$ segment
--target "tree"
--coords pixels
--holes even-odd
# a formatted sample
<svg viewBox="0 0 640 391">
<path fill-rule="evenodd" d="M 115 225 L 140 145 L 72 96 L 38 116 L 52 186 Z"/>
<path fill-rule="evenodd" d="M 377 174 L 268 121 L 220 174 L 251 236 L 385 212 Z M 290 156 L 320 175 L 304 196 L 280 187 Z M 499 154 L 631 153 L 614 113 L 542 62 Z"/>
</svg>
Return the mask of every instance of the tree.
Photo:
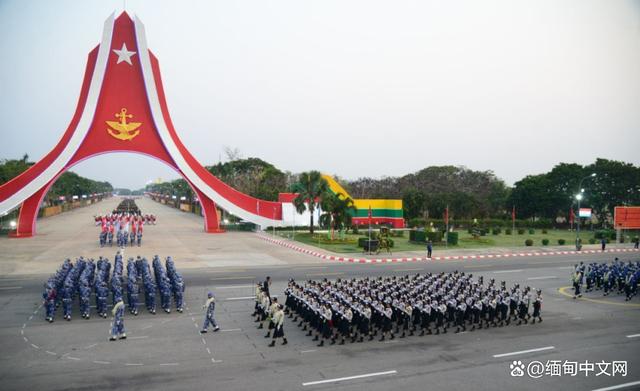
<svg viewBox="0 0 640 391">
<path fill-rule="evenodd" d="M 586 173 L 596 173 L 595 177 L 584 184 L 585 192 L 585 199 L 582 204 L 593 207 L 595 213 L 603 223 L 612 216 L 615 206 L 632 205 L 640 205 L 640 167 L 635 167 L 633 164 L 605 159 L 597 159 L 596 162 L 584 168 Z"/>
<path fill-rule="evenodd" d="M 405 191 L 402 197 L 403 202 L 404 218 L 406 219 L 410 219 L 422 216 L 424 210 L 425 202 L 425 195 L 420 191 L 412 188 Z"/>
<path fill-rule="evenodd" d="M 356 209 L 354 202 L 350 197 L 346 197 L 344 194 L 340 193 L 335 194 L 330 191 L 326 192 L 322 196 L 320 205 L 323 213 L 320 217 L 320 224 L 331 228 L 341 230 L 351 226 L 352 216 Z"/>
<path fill-rule="evenodd" d="M 302 172 L 299 176 L 298 182 L 292 186 L 292 191 L 298 194 L 293 203 L 298 213 L 302 213 L 307 209 L 310 213 L 310 219 L 309 230 L 312 235 L 314 232 L 314 212 L 317 208 L 322 196 L 328 191 L 329 187 L 327 181 L 322 177 L 320 172 L 316 171 Z"/>
</svg>

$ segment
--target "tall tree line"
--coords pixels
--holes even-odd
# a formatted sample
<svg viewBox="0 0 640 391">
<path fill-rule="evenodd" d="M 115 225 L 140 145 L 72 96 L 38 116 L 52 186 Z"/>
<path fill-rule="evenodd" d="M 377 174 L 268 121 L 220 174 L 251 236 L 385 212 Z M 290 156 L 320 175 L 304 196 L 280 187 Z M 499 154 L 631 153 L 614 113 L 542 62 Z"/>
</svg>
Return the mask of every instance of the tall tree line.
<svg viewBox="0 0 640 391">
<path fill-rule="evenodd" d="M 92 180 L 81 176 L 71 171 L 68 171 L 60 175 L 46 195 L 46 200 L 56 200 L 60 195 L 69 198 L 74 195 L 78 195 L 98 193 L 110 192 L 114 189 L 109 182 Z M 28 155 L 24 155 L 21 159 L 6 159 L 0 161 L 0 185 L 5 183 L 17 176 L 31 167 L 34 163 L 28 161 Z"/>
</svg>

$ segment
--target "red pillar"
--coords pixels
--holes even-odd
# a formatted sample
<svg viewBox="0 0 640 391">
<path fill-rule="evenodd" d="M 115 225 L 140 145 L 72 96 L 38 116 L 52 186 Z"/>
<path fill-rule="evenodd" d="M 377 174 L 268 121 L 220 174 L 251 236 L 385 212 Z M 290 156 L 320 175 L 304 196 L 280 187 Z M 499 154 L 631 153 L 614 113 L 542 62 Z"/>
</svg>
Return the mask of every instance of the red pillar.
<svg viewBox="0 0 640 391">
<path fill-rule="evenodd" d="M 204 220 L 204 228 L 205 232 L 210 233 L 221 233 L 225 232 L 220 226 L 219 220 L 217 214 L 216 205 L 214 201 L 209 198 L 203 193 L 201 191 L 194 188 L 196 195 L 197 193 L 198 200 L 202 208 Z"/>
<path fill-rule="evenodd" d="M 34 236 L 36 232 L 36 222 L 41 202 L 49 187 L 49 184 L 48 184 L 32 195 L 22 203 L 17 222 L 16 230 L 9 233 L 9 237 L 16 238 L 26 238 Z"/>
</svg>

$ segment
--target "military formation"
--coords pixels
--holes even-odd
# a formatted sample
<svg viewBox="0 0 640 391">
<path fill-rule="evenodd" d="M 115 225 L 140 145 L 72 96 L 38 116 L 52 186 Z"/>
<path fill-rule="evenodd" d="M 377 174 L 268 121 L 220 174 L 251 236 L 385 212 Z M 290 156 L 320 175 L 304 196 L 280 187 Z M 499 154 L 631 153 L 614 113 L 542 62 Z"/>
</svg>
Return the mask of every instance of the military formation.
<svg viewBox="0 0 640 391">
<path fill-rule="evenodd" d="M 321 346 L 326 342 L 343 344 L 347 341 L 356 342 L 373 339 L 379 334 L 379 340 L 392 339 L 398 334 L 401 339 L 408 336 L 446 333 L 448 329 L 455 327 L 455 332 L 468 331 L 485 328 L 507 326 L 513 322 L 518 325 L 542 321 L 542 292 L 515 284 L 509 289 L 503 281 L 498 286 L 492 278 L 486 285 L 482 276 L 476 279 L 470 274 L 456 271 L 451 273 L 420 274 L 397 277 L 308 281 L 301 285 L 291 280 L 285 292 L 286 297 L 285 308 L 290 318 Z M 255 297 L 258 312 L 273 313 L 263 295 Z"/>
<path fill-rule="evenodd" d="M 637 294 L 640 277 L 640 261 L 632 262 L 630 261 L 624 262 L 616 258 L 611 263 L 602 263 L 594 262 L 586 264 L 581 262 L 575 265 L 571 278 L 574 291 L 574 299 L 582 297 L 583 287 L 585 292 L 602 291 L 603 296 L 608 296 L 612 294 L 625 295 L 625 301 L 629 301 Z"/>
<path fill-rule="evenodd" d="M 96 216 L 97 224 L 100 228 L 99 241 L 100 247 L 109 246 L 113 246 L 115 238 L 115 245 L 119 247 L 135 246 L 141 247 L 145 222 L 145 218 L 139 214 L 133 214 L 126 212 L 122 212 L 101 216 Z"/>
<path fill-rule="evenodd" d="M 65 260 L 59 269 L 44 284 L 43 298 L 45 309 L 45 319 L 51 323 L 55 320 L 56 310 L 62 305 L 64 320 L 71 321 L 74 303 L 78 303 L 80 315 L 87 320 L 91 315 L 92 292 L 94 292 L 96 313 L 103 318 L 107 318 L 109 293 L 111 294 L 114 320 L 111 339 L 126 338 L 123 320 L 125 309 L 134 315 L 138 315 L 140 307 L 144 306 L 150 314 L 156 314 L 156 295 L 160 294 L 160 307 L 169 314 L 172 307 L 172 298 L 178 312 L 183 312 L 185 285 L 182 275 L 177 271 L 172 257 L 167 257 L 163 265 L 157 254 L 153 260 L 153 275 L 148 260 L 139 256 L 135 259 L 129 258 L 127 262 L 127 274 L 124 276 L 124 266 L 122 253 L 118 252 L 114 258 L 113 272 L 110 278 L 111 264 L 109 260 L 101 257 L 97 260 L 80 258 L 73 262 L 69 259 Z M 123 304 L 126 291 L 127 305 Z"/>
</svg>

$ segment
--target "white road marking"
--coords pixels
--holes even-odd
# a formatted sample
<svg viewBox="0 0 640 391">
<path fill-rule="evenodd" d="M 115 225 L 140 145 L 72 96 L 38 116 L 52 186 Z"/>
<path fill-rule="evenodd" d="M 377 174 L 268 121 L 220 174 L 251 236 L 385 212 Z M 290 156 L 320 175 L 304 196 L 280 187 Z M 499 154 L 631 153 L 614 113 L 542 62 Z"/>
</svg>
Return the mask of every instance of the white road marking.
<svg viewBox="0 0 640 391">
<path fill-rule="evenodd" d="M 31 315 L 28 320 L 29 320 L 29 321 L 33 319 L 33 315 Z"/>
<path fill-rule="evenodd" d="M 309 386 L 313 385 L 330 383 L 356 379 L 378 376 L 397 374 L 397 370 L 390 370 L 392 371 L 379 372 L 353 376 L 339 378 L 322 380 L 320 381 L 315 381 L 302 383 L 302 386 Z"/>
<path fill-rule="evenodd" d="M 35 314 L 33 315 L 37 314 L 38 310 L 35 310 L 33 314 Z"/>
<path fill-rule="evenodd" d="M 67 356 L 66 358 L 71 360 L 80 361 L 80 358 L 73 357 L 71 356 Z"/>
<path fill-rule="evenodd" d="M 512 270 L 507 270 L 493 271 L 492 273 L 498 274 L 505 273 L 510 273 L 521 272 L 524 270 L 520 269 L 516 269 Z"/>
<path fill-rule="evenodd" d="M 206 345 L 206 341 L 203 337 L 202 340 L 203 345 Z"/>
<path fill-rule="evenodd" d="M 240 331 L 243 329 L 237 328 L 233 329 L 222 329 L 219 331 L 223 332 L 227 332 Z"/>
<path fill-rule="evenodd" d="M 39 346 L 36 345 L 32 343 L 31 342 L 31 346 L 35 348 L 36 349 L 40 349 Z"/>
<path fill-rule="evenodd" d="M 251 280 L 255 279 L 255 276 L 237 276 L 233 277 L 225 277 L 211 278 L 212 281 L 221 280 Z"/>
<path fill-rule="evenodd" d="M 0 287 L 0 290 L 11 290 L 22 289 L 22 287 L 20 286 L 10 286 L 8 287 Z"/>
<path fill-rule="evenodd" d="M 110 364 L 110 362 L 106 361 L 99 361 L 95 360 L 97 361 L 93 361 L 93 363 L 100 364 Z"/>
<path fill-rule="evenodd" d="M 90 349 L 98 345 L 97 342 L 96 344 L 92 344 L 86 347 L 85 349 Z"/>
<path fill-rule="evenodd" d="M 255 299 L 255 296 L 247 296 L 245 297 L 238 297 L 223 299 L 226 301 L 242 300 Z"/>
<path fill-rule="evenodd" d="M 558 277 L 556 276 L 542 276 L 540 277 L 531 277 L 526 279 L 529 280 L 537 280 L 550 279 L 554 279 Z"/>
<path fill-rule="evenodd" d="M 177 366 L 181 364 L 178 363 L 161 363 L 160 366 Z"/>
<path fill-rule="evenodd" d="M 22 326 L 22 329 L 26 328 L 26 324 L 25 322 Z"/>
<path fill-rule="evenodd" d="M 132 337 L 129 337 L 129 339 L 145 339 L 149 337 L 147 336 L 136 336 Z"/>
<path fill-rule="evenodd" d="M 507 353 L 493 355 L 494 358 L 506 357 L 509 356 L 528 353 L 548 350 L 555 349 L 555 347 L 553 346 L 548 346 L 546 347 L 538 348 L 526 350 Z"/>
<path fill-rule="evenodd" d="M 153 325 L 148 325 L 143 327 L 142 326 L 141 330 L 145 330 L 149 328 L 153 327 Z"/>
<path fill-rule="evenodd" d="M 233 286 L 222 286 L 214 287 L 214 289 L 236 289 L 247 288 L 251 288 L 254 286 L 252 285 L 235 285 Z"/>
<path fill-rule="evenodd" d="M 25 337 L 22 338 L 25 340 L 23 341 L 28 342 L 28 339 Z"/>
<path fill-rule="evenodd" d="M 216 360 L 213 358 L 211 358 L 212 363 L 219 363 L 223 361 L 221 360 Z"/>
<path fill-rule="evenodd" d="M 48 354 L 53 355 L 58 355 L 54 352 L 48 351 L 45 352 Z"/>
<path fill-rule="evenodd" d="M 206 349 L 209 355 L 211 355 L 211 353 L 210 348 L 207 347 Z"/>
<path fill-rule="evenodd" d="M 141 363 L 125 363 L 125 366 L 142 366 L 145 364 Z"/>
<path fill-rule="evenodd" d="M 557 267 L 557 269 L 572 269 L 575 267 L 571 266 L 565 266 L 561 267 Z"/>
<path fill-rule="evenodd" d="M 311 350 L 304 350 L 299 352 L 303 354 L 305 353 L 314 352 L 318 350 L 313 349 Z"/>
<path fill-rule="evenodd" d="M 608 387 L 595 389 L 591 391 L 607 391 L 619 389 L 629 387 L 640 384 L 640 381 L 636 381 L 634 382 L 626 383 Z"/>
<path fill-rule="evenodd" d="M 631 334 L 633 335 L 628 335 L 625 337 L 630 338 L 635 338 L 640 337 L 640 334 Z"/>
<path fill-rule="evenodd" d="M 24 330 L 20 330 L 21 335 L 24 335 Z"/>
</svg>

